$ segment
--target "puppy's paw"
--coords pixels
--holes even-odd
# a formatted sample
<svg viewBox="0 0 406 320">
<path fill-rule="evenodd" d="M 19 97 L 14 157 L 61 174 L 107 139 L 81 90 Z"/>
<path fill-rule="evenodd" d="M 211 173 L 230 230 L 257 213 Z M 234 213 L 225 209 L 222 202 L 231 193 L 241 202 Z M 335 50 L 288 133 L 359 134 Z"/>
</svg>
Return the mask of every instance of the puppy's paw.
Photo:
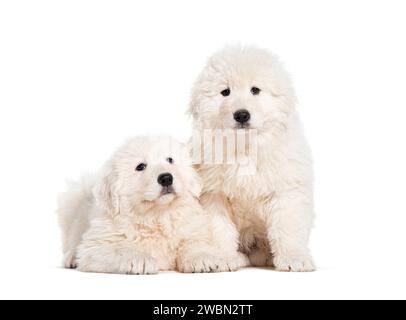
<svg viewBox="0 0 406 320">
<path fill-rule="evenodd" d="M 64 255 L 63 262 L 64 267 L 68 269 L 76 269 L 77 267 L 77 263 L 75 255 L 75 253 L 70 251 Z"/>
<path fill-rule="evenodd" d="M 186 273 L 204 273 L 227 272 L 236 271 L 240 268 L 248 265 L 249 262 L 247 257 L 243 254 L 239 254 L 226 258 L 219 256 L 207 254 L 203 254 L 183 258 L 178 264 L 178 271 Z"/>
<path fill-rule="evenodd" d="M 237 271 L 241 268 L 249 266 L 250 262 L 248 257 L 244 254 L 239 252 L 236 254 L 222 259 L 222 263 L 219 268 L 218 272 L 230 272 Z"/>
<path fill-rule="evenodd" d="M 133 257 L 129 264 L 130 270 L 124 273 L 131 274 L 140 275 L 157 274 L 158 270 L 157 263 L 155 259 L 149 256 L 143 255 L 138 255 L 134 257 Z"/>
<path fill-rule="evenodd" d="M 132 251 L 134 250 L 127 249 L 110 251 L 112 250 L 104 248 L 98 251 L 93 251 L 89 250 L 82 254 L 79 251 L 78 260 L 78 270 L 84 272 L 108 273 L 115 274 L 154 274 L 158 273 L 158 268 L 157 261 L 149 255 Z"/>
<path fill-rule="evenodd" d="M 278 255 L 273 258 L 273 262 L 275 269 L 279 271 L 292 272 L 310 272 L 315 270 L 315 266 L 312 258 L 308 255 Z"/>
<path fill-rule="evenodd" d="M 248 267 L 250 264 L 250 260 L 247 255 L 244 254 L 240 252 L 235 253 L 237 254 L 231 256 L 224 259 L 224 263 L 225 262 L 223 271 L 236 271 L 240 269 L 241 268 Z"/>
<path fill-rule="evenodd" d="M 214 256 L 206 254 L 202 254 L 200 255 L 195 255 L 184 257 L 178 260 L 178 271 L 185 273 L 201 273 L 218 272 L 219 266 L 222 261 Z"/>
</svg>

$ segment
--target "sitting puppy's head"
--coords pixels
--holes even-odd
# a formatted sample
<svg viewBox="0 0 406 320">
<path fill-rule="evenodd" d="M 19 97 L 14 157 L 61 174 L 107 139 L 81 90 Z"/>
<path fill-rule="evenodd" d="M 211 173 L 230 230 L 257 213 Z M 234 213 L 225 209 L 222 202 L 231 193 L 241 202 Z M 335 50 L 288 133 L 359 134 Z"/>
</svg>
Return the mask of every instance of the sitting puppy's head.
<svg viewBox="0 0 406 320">
<path fill-rule="evenodd" d="M 273 127 L 283 127 L 288 115 L 295 105 L 295 95 L 288 76 L 276 57 L 264 50 L 253 47 L 238 47 L 229 47 L 217 53 L 211 57 L 195 84 L 190 105 L 190 111 L 201 129 L 256 129 L 259 133 L 268 131 Z"/>
<path fill-rule="evenodd" d="M 201 190 L 200 181 L 192 166 L 188 151 L 184 145 L 169 137 L 160 137 L 140 136 L 130 140 L 121 147 L 104 166 L 99 182 L 94 189 L 94 195 L 99 205 L 114 215 L 125 212 L 130 214 L 135 212 L 141 213 L 154 206 L 166 206 L 179 199 L 187 197 L 198 197 Z"/>
</svg>

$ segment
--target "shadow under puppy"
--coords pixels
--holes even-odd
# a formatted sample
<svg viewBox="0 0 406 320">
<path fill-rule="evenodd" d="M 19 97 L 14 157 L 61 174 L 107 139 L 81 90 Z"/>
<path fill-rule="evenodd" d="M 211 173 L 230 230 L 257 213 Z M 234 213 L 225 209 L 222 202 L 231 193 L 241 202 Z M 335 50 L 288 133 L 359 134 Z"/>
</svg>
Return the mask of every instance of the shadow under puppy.
<svg viewBox="0 0 406 320">
<path fill-rule="evenodd" d="M 218 241 L 219 237 L 210 217 L 201 207 L 198 200 L 201 189 L 199 178 L 192 167 L 187 149 L 180 143 L 168 137 L 139 136 L 130 140 L 117 150 L 98 175 L 84 178 L 79 182 L 70 186 L 69 190 L 60 196 L 58 213 L 63 239 L 64 265 L 68 268 L 77 268 L 81 271 L 92 272 L 132 274 L 152 274 L 165 270 L 177 270 L 183 272 L 214 272 L 233 271 L 248 263 L 242 254 L 229 255 L 230 248 Z"/>
</svg>

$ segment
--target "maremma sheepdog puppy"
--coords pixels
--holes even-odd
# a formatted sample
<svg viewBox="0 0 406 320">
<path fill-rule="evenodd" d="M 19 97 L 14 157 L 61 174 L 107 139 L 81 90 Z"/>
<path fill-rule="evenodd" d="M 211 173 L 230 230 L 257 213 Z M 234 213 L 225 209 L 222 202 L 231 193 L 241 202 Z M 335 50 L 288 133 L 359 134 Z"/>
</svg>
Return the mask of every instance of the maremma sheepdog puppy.
<svg viewBox="0 0 406 320">
<path fill-rule="evenodd" d="M 94 177 L 86 177 L 74 184 L 60 197 L 58 214 L 63 238 L 64 266 L 68 268 L 77 268 L 82 271 L 92 272 L 134 274 L 154 274 L 161 270 L 177 270 L 183 272 L 210 272 L 233 271 L 246 264 L 244 255 L 233 252 L 230 245 L 221 243 L 210 218 L 200 206 L 198 199 L 201 189 L 200 179 L 192 167 L 189 153 L 183 145 L 168 137 L 139 136 L 130 140 L 121 147 Z"/>
<path fill-rule="evenodd" d="M 215 220 L 217 228 L 223 229 L 223 243 L 233 243 L 233 250 L 246 253 L 253 266 L 272 266 L 281 271 L 312 271 L 315 267 L 307 245 L 313 221 L 312 161 L 309 148 L 303 133 L 302 126 L 296 108 L 295 93 L 288 75 L 277 58 L 268 52 L 259 48 L 234 46 L 226 48 L 212 56 L 194 86 L 189 110 L 193 116 L 196 133 L 202 137 L 202 131 L 213 130 L 228 130 L 235 133 L 252 131 L 256 138 L 256 153 L 248 154 L 248 163 L 256 165 L 252 173 L 242 172 L 240 163 L 201 163 L 198 168 L 203 184 L 201 202 L 203 206 Z"/>
</svg>

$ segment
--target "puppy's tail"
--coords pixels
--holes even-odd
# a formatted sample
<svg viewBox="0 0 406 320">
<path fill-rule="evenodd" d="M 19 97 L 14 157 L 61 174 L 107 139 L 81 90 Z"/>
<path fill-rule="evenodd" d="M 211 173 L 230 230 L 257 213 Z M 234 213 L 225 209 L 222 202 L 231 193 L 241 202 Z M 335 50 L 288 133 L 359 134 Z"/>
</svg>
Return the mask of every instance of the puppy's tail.
<svg viewBox="0 0 406 320">
<path fill-rule="evenodd" d="M 63 261 L 64 266 L 68 268 L 76 268 L 76 251 L 84 233 L 85 233 L 89 226 L 89 216 L 91 213 L 91 207 L 94 200 L 92 191 L 94 184 L 94 176 L 87 175 L 82 177 L 79 181 L 69 183 L 66 191 L 60 194 L 58 201 L 58 206 L 57 213 L 62 235 L 62 246 L 64 256 Z"/>
</svg>

